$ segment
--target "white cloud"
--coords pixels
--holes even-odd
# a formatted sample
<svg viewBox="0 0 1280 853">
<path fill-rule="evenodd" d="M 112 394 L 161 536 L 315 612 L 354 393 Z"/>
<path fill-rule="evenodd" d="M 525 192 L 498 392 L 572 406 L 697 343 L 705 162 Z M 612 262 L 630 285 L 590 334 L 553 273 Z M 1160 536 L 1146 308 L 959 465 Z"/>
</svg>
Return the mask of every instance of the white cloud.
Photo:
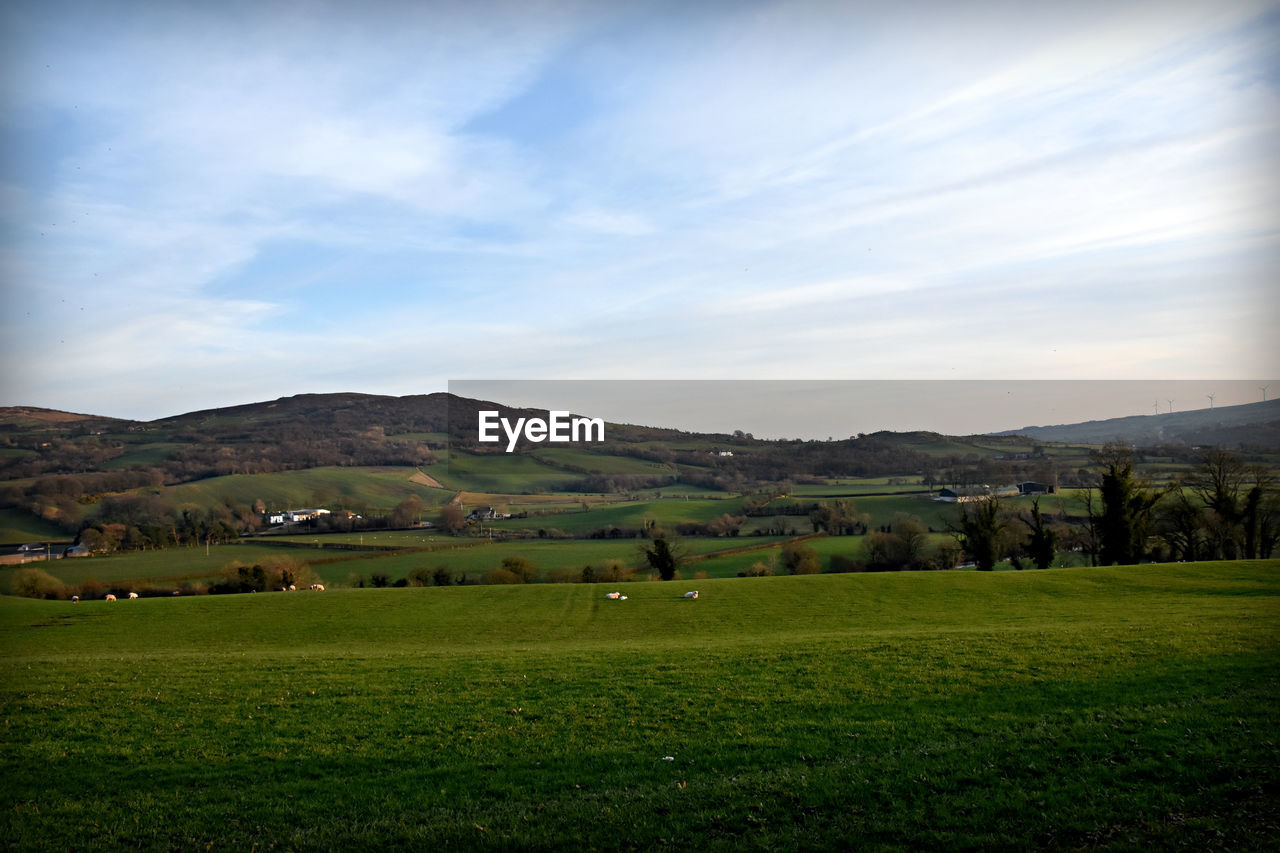
<svg viewBox="0 0 1280 853">
<path fill-rule="evenodd" d="M 160 7 L 82 6 L 74 17 L 20 2 L 4 19 L 19 41 L 2 91 L 12 129 L 42 177 L 11 169 L 5 197 L 6 359 L 37 351 L 42 339 L 22 319 L 60 322 L 83 306 L 97 317 L 45 359 L 12 401 L 53 403 L 96 371 L 106 412 L 128 384 L 184 385 L 195 409 L 203 389 L 266 388 L 323 390 L 325 379 L 417 391 L 425 381 L 485 366 L 491 373 L 725 375 L 949 375 L 1015 369 L 1027 375 L 1237 372 L 1276 360 L 1266 322 L 1276 303 L 1259 304 L 1276 253 L 1276 87 L 1267 62 L 1277 37 L 1264 4 L 1044 5 L 770 3 L 687 8 L 660 21 L 641 6 L 374 4 L 366 9 L 326 3 Z M 480 120 L 525 96 L 547 133 L 504 132 Z M 1009 362 L 998 336 L 1025 325 L 1047 343 Z M 307 365 L 273 385 L 254 374 L 264 355 Z M 1145 303 L 1157 332 L 1127 321 Z M 978 341 L 962 362 L 952 356 L 955 339 Z M 566 77 L 576 93 L 556 101 Z"/>
</svg>

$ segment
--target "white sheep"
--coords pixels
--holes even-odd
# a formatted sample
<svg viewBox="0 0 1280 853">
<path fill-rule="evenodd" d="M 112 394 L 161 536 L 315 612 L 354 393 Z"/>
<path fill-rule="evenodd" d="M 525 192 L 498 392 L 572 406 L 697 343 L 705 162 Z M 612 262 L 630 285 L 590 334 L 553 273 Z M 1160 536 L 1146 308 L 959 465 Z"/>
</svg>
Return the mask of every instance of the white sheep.
<svg viewBox="0 0 1280 853">
<path fill-rule="evenodd" d="M 611 600 L 619 600 L 623 596 L 618 592 L 610 592 L 605 595 L 605 598 Z"/>
<path fill-rule="evenodd" d="M 325 587 L 321 584 L 316 583 L 311 585 L 309 589 L 316 591 L 324 591 Z"/>
<path fill-rule="evenodd" d="M 78 595 L 74 595 L 70 598 L 73 603 L 79 601 L 79 597 Z"/>
<path fill-rule="evenodd" d="M 135 592 L 131 592 L 127 595 L 129 599 L 138 599 L 139 595 Z"/>
<path fill-rule="evenodd" d="M 684 598 L 689 599 L 697 599 L 700 593 L 696 590 L 684 593 Z"/>
<path fill-rule="evenodd" d="M 114 594 L 107 594 L 104 599 L 109 602 L 115 602 L 117 599 Z"/>
</svg>

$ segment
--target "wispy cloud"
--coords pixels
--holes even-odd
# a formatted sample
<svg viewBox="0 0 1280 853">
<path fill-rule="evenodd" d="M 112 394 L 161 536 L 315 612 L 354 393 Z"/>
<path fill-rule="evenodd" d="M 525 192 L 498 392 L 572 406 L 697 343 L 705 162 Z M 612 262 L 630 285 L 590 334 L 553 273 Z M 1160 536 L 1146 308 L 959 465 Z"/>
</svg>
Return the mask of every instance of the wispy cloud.
<svg viewBox="0 0 1280 853">
<path fill-rule="evenodd" d="M 451 375 L 732 376 L 1167 376 L 1273 374 L 1280 363 L 1270 332 L 1280 315 L 1269 281 L 1277 259 L 1277 8 L 1272 4 L 907 4 L 805 2 L 694 5 L 379 2 L 359 8 L 328 2 L 203 5 L 16 1 L 0 12 L 5 44 L 0 86 L 3 309 L 4 401 L 144 415 L 334 387 L 401 393 L 440 389 Z M 1010 360 L 1005 336 L 1015 329 L 1035 343 Z"/>
</svg>

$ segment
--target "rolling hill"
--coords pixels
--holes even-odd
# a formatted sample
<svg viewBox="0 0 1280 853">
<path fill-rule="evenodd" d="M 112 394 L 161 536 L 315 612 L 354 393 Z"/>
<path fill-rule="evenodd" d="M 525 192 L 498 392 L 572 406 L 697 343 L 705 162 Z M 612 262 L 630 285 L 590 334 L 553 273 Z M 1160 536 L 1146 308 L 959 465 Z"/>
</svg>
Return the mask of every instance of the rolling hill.
<svg viewBox="0 0 1280 853">
<path fill-rule="evenodd" d="M 1280 447 L 1280 399 L 1263 402 L 1171 413 L 1124 417 L 1073 424 L 1046 426 L 1031 426 L 994 433 L 998 435 L 1020 435 L 1043 441 L 1094 444 L 1119 443 L 1143 446 L 1154 446 L 1172 444 L 1262 448 L 1274 451 Z"/>
</svg>

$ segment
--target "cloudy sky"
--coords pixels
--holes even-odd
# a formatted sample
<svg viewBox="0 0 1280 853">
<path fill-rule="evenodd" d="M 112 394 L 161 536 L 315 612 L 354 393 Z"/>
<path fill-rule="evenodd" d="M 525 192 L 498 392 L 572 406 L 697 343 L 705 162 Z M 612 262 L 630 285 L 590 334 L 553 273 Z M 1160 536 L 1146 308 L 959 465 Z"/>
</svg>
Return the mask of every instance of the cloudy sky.
<svg viewBox="0 0 1280 853">
<path fill-rule="evenodd" d="M 1247 379 L 1280 375 L 1278 275 L 1280 8 L 1276 3 L 720 2 L 180 2 L 9 0 L 0 6 L 1 405 L 35 405 L 142 419 L 305 392 L 428 393 L 459 379 Z"/>
</svg>

